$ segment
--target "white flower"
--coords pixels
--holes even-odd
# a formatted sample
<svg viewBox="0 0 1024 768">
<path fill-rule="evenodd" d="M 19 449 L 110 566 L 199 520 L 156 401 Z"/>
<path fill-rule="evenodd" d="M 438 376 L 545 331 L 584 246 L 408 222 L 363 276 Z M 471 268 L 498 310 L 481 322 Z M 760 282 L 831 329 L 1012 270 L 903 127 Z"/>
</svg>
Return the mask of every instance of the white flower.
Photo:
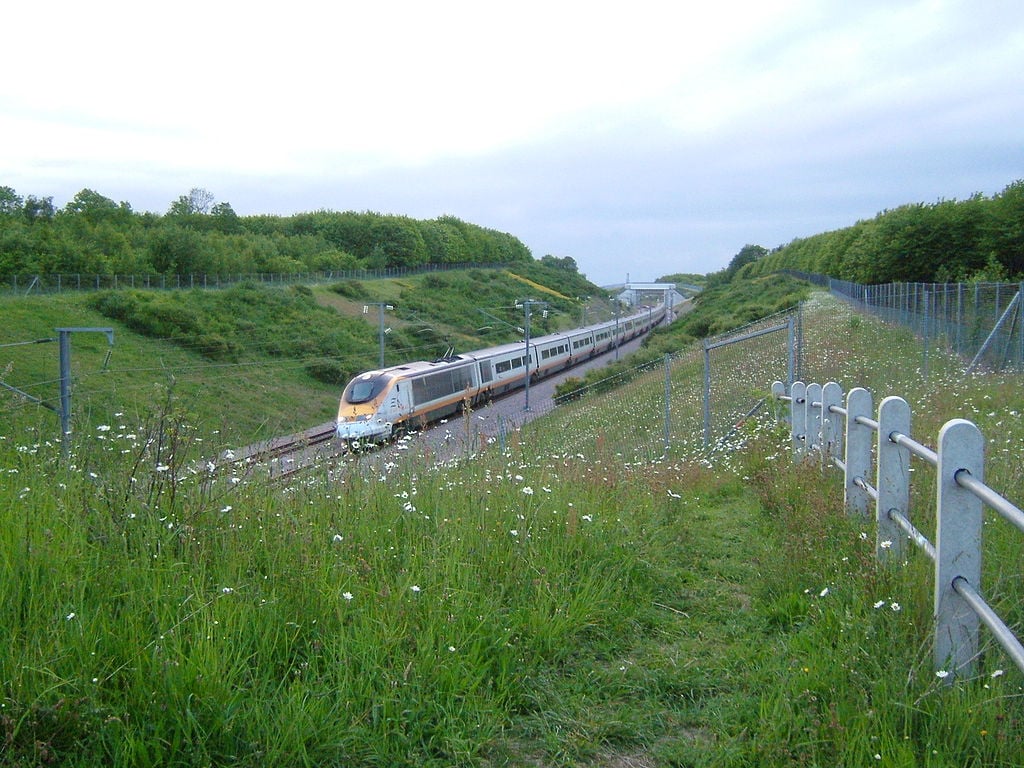
<svg viewBox="0 0 1024 768">
<path fill-rule="evenodd" d="M 100 432 L 105 432 L 110 431 L 111 428 L 110 425 L 99 425 L 96 429 Z"/>
<path fill-rule="evenodd" d="M 449 647 L 448 645 L 448 651 L 453 653 L 457 650 L 456 649 L 455 647 L 450 645 Z"/>
<path fill-rule="evenodd" d="M 527 495 L 533 495 L 533 491 L 532 487 L 528 486 L 524 486 L 526 487 L 523 487 L 522 492 Z"/>
<path fill-rule="evenodd" d="M 230 587 L 223 587 L 222 590 L 221 590 L 223 594 L 230 594 L 234 592 L 234 589 Z"/>
<path fill-rule="evenodd" d="M 880 600 L 876 602 L 875 602 L 873 606 L 876 610 L 877 609 L 885 605 L 886 600 Z"/>
<path fill-rule="evenodd" d="M 895 612 L 897 612 L 901 610 L 901 605 L 897 602 L 892 602 L 890 606 L 891 610 Z"/>
<path fill-rule="evenodd" d="M 349 601 L 353 599 L 353 594 L 350 592 L 345 591 L 342 595 L 342 596 L 345 600 Z"/>
<path fill-rule="evenodd" d="M 227 505 L 220 510 L 222 513 L 226 513 L 231 511 L 233 507 L 231 505 Z"/>
<path fill-rule="evenodd" d="M 335 534 L 332 539 L 333 543 L 338 543 L 343 541 L 343 536 L 340 534 Z"/>
<path fill-rule="evenodd" d="M 588 514 L 589 515 L 583 515 L 582 514 L 581 519 L 585 521 L 590 522 L 593 520 L 592 516 Z"/>
<path fill-rule="evenodd" d="M 946 670 L 941 669 L 936 671 L 935 676 L 941 679 L 944 679 L 949 676 L 950 673 Z"/>
<path fill-rule="evenodd" d="M 994 670 L 991 674 L 991 678 L 994 678 L 1002 676 L 1004 674 L 1004 670 L 1000 669 L 996 669 L 998 670 Z"/>
<path fill-rule="evenodd" d="M 880 547 L 883 549 L 888 549 L 892 547 L 892 541 L 890 540 L 885 540 L 880 543 Z"/>
<path fill-rule="evenodd" d="M 165 472 L 170 468 L 168 465 L 164 464 L 159 464 L 156 468 L 157 473 L 158 472 Z"/>
<path fill-rule="evenodd" d="M 681 494 L 677 494 L 670 490 L 667 491 L 669 497 L 672 498 L 677 498 L 675 499 L 681 498 Z"/>
<path fill-rule="evenodd" d="M 515 536 L 513 537 L 518 536 L 519 532 L 517 531 L 519 530 L 514 529 L 510 530 L 510 535 Z"/>
<path fill-rule="evenodd" d="M 66 620 L 69 621 L 73 620 L 77 617 L 75 612 L 71 612 L 66 616 Z"/>
<path fill-rule="evenodd" d="M 417 593 L 421 591 L 421 590 L 420 586 L 416 585 L 412 585 L 410 588 L 413 592 Z"/>
<path fill-rule="evenodd" d="M 823 597 L 829 594 L 829 590 L 830 591 L 828 587 L 826 587 L 820 591 L 819 596 Z"/>
</svg>

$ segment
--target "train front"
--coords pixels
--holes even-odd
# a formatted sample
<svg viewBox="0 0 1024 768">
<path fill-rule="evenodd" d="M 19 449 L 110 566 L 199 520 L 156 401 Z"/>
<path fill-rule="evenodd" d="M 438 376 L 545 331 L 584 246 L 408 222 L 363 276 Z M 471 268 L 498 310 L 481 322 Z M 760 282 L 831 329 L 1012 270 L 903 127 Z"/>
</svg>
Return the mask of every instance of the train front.
<svg viewBox="0 0 1024 768">
<path fill-rule="evenodd" d="M 365 441 L 376 442 L 387 440 L 392 434 L 392 424 L 384 407 L 393 376 L 381 371 L 369 371 L 358 376 L 349 383 L 345 389 L 340 403 L 336 423 L 336 434 L 339 439 L 351 442 Z"/>
</svg>

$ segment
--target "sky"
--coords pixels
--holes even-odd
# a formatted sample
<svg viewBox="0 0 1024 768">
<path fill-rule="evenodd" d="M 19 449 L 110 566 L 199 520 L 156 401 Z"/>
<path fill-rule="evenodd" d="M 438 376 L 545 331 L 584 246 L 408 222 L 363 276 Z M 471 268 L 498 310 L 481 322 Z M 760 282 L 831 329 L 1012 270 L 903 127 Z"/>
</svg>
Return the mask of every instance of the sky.
<svg viewBox="0 0 1024 768">
<path fill-rule="evenodd" d="M 1019 0 L 721 0 L 711 3 L 634 0 L 628 4 L 523 0 L 513 4 L 455 0 L 358 2 L 186 0 L 170 3 L 52 1 L 43 5 L 18 3 L 3 12 L 5 75 L 0 80 L 0 185 L 64 205 L 85 187 L 140 211 L 166 212 L 173 201 L 198 186 L 242 215 L 295 213 L 320 209 L 370 211 L 430 219 L 446 215 L 517 236 L 535 256 L 570 256 L 592 281 L 601 285 L 720 270 L 747 243 L 773 248 L 797 238 L 848 226 L 900 205 L 996 194 L 1024 175 L 1024 3 Z"/>
</svg>

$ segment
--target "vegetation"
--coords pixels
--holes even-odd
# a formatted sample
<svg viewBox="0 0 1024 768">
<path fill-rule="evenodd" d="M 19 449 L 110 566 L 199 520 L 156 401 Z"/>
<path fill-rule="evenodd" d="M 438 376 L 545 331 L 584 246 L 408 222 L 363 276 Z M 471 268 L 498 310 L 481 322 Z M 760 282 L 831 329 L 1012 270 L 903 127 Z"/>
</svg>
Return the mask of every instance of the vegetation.
<svg viewBox="0 0 1024 768">
<path fill-rule="evenodd" d="M 385 363 L 390 364 L 440 357 L 450 346 L 462 352 L 522 338 L 523 311 L 515 302 L 540 293 L 521 282 L 524 278 L 547 289 L 548 313 L 535 312 L 531 323 L 535 334 L 576 326 L 589 306 L 591 320 L 600 313 L 609 317 L 609 301 L 579 274 L 541 262 L 522 263 L 513 274 L 507 270 L 470 270 L 419 274 L 396 279 L 342 282 L 314 287 L 241 283 L 222 290 L 115 290 L 86 294 L 0 297 L 7 328 L 4 344 L 51 337 L 56 327 L 112 327 L 116 333 L 113 347 L 99 334 L 74 334 L 72 363 L 74 408 L 79 429 L 107 419 L 108 406 L 114 402 L 135 415 L 149 409 L 157 389 L 168 388 L 189 404 L 197 423 L 220 434 L 230 448 L 326 422 L 334 417 L 340 388 L 355 374 L 379 366 L 379 326 L 376 302 L 392 306 L 386 312 Z M 0 359 L 1 380 L 51 404 L 57 404 L 57 351 L 54 345 L 32 345 L 9 348 Z M 576 301 L 577 294 L 595 297 L 587 301 Z"/>
<path fill-rule="evenodd" d="M 556 389 L 556 398 L 571 398 L 586 390 L 601 390 L 613 387 L 632 376 L 635 370 L 658 364 L 666 354 L 675 354 L 687 348 L 698 340 L 730 331 L 772 314 L 795 307 L 810 294 L 810 286 L 804 281 L 778 273 L 752 279 L 731 281 L 709 281 L 708 287 L 695 297 L 692 304 L 679 319 L 669 325 L 657 328 L 645 341 L 642 349 L 627 359 L 589 372 L 582 377 L 569 379 Z"/>
<path fill-rule="evenodd" d="M 945 685 L 931 666 L 929 570 L 920 556 L 889 569 L 873 562 L 870 523 L 845 518 L 837 478 L 789 461 L 788 440 L 769 419 L 753 421 L 720 453 L 693 452 L 682 434 L 667 457 L 637 462 L 630 444 L 650 425 L 639 409 L 650 383 L 640 380 L 611 397 L 582 400 L 513 437 L 504 453 L 492 448 L 463 463 L 436 467 L 409 442 L 403 459 L 351 458 L 281 490 L 246 479 L 245 468 L 187 461 L 207 433 L 173 392 L 138 418 L 114 411 L 78 437 L 66 462 L 35 411 L 9 410 L 0 442 L 0 470 L 12 481 L 0 486 L 0 685 L 0 750 L 5 765 L 552 765 L 848 765 L 1011 766 L 1024 745 L 1023 676 L 988 646 L 977 677 Z M 823 376 L 909 398 L 915 411 L 915 435 L 935 435 L 938 419 L 969 415 L 993 438 L 986 478 L 1017 500 L 1024 494 L 1013 449 L 1024 436 L 1017 381 L 1003 378 L 920 378 L 912 369 L 895 383 L 889 359 L 914 340 L 826 299 L 816 299 L 807 325 L 808 343 Z M 986 528 L 986 580 L 1012 624 L 1020 625 L 1019 534 L 994 520 Z M 683 366 L 674 377 L 674 419 L 692 419 L 700 380 Z M 734 375 L 749 383 L 753 368 L 737 364 Z"/>
<path fill-rule="evenodd" d="M 251 274 L 414 267 L 430 264 L 533 262 L 529 249 L 514 236 L 470 224 L 449 215 L 428 221 L 370 212 L 337 212 L 324 210 L 290 216 L 238 216 L 227 202 L 214 203 L 213 194 L 199 188 L 173 202 L 166 214 L 136 213 L 128 202 L 117 203 L 92 190 L 83 188 L 65 207 L 56 210 L 50 197 L 22 196 L 7 186 L 0 188 L 0 278 L 28 274 Z"/>
<path fill-rule="evenodd" d="M 866 284 L 894 282 L 936 282 L 1017 280 L 1024 276 L 1024 179 L 1009 184 L 1002 192 L 987 198 L 978 194 L 964 201 L 946 200 L 931 204 L 912 204 L 879 213 L 875 218 L 838 230 L 795 240 L 748 264 L 740 264 L 739 275 L 750 277 L 784 269 L 815 273 Z"/>
</svg>

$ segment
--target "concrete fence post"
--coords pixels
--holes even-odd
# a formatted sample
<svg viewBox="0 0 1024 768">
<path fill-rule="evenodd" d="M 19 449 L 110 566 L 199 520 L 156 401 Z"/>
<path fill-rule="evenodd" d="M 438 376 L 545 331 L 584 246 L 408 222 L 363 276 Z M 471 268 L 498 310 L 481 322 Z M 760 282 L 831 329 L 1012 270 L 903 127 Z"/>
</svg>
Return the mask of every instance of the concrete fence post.
<svg viewBox="0 0 1024 768">
<path fill-rule="evenodd" d="M 871 499 L 867 491 L 859 483 L 866 482 L 870 472 L 873 431 L 869 426 L 859 423 L 858 418 L 870 419 L 872 410 L 872 395 L 867 389 L 857 387 L 851 390 L 847 396 L 846 445 L 846 467 L 844 481 L 844 494 L 846 513 L 866 517 L 869 513 Z"/>
<path fill-rule="evenodd" d="M 821 398 L 822 386 L 817 383 L 811 383 L 806 386 L 805 394 L 806 404 L 806 427 L 807 431 L 806 450 L 811 451 L 820 450 L 822 440 L 821 436 L 822 428 Z"/>
<path fill-rule="evenodd" d="M 898 512 L 906 518 L 909 514 L 910 462 L 911 456 L 909 449 L 898 445 L 890 440 L 890 435 L 897 433 L 910 437 L 911 431 L 911 408 L 903 398 L 891 396 L 884 398 L 879 407 L 878 420 L 877 468 L 876 539 L 876 556 L 882 561 L 901 558 L 906 536 L 890 516 L 890 512 Z"/>
<path fill-rule="evenodd" d="M 843 443 L 842 419 L 840 415 L 829 411 L 832 406 L 842 406 L 842 390 L 839 384 L 835 382 L 828 382 L 822 388 L 821 400 L 822 404 L 822 468 L 830 467 L 833 457 L 842 455 Z"/>
<path fill-rule="evenodd" d="M 984 453 L 984 439 L 979 429 L 971 422 L 963 419 L 953 419 L 941 428 L 938 439 L 937 492 L 937 519 L 934 604 L 935 632 L 934 660 L 937 668 L 943 668 L 960 676 L 972 675 L 978 651 L 980 619 L 969 604 L 955 590 L 954 581 L 962 577 L 977 591 L 981 592 L 981 545 L 983 518 L 983 502 L 970 491 L 958 485 L 957 474 L 966 472 L 983 483 Z"/>
<path fill-rule="evenodd" d="M 794 461 L 800 461 L 806 453 L 806 385 L 801 381 L 797 381 L 792 384 L 791 393 L 791 439 L 794 457 Z"/>
</svg>

